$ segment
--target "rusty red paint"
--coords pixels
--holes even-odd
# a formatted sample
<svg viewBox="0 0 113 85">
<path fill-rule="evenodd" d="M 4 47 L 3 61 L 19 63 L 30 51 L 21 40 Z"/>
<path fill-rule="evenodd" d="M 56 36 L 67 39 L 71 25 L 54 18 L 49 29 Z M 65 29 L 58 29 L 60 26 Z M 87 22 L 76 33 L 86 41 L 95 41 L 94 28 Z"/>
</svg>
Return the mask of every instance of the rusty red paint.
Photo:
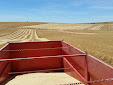
<svg viewBox="0 0 113 85">
<path fill-rule="evenodd" d="M 97 59 L 90 55 L 86 55 L 86 53 L 71 45 L 63 41 L 44 41 L 42 42 L 28 42 L 12 43 L 8 43 L 5 47 L 0 50 L 0 84 L 2 83 L 10 77 L 12 75 L 9 73 L 15 73 L 31 72 L 35 70 L 44 70 L 51 69 L 66 68 L 70 68 L 68 69 L 59 70 L 65 72 L 69 75 L 81 81 L 81 82 L 93 80 L 96 80 L 109 78 L 113 78 L 113 67 L 110 66 Z M 113 81 L 108 81 L 110 82 L 104 82 L 93 84 L 95 83 L 89 85 L 113 85 Z M 12 50 L 18 50 L 21 49 L 25 49 L 27 50 L 19 51 L 9 51 Z M 30 49 L 41 49 L 39 50 L 28 50 Z M 5 50 L 7 51 L 2 51 Z M 66 47 L 68 48 L 65 48 Z M 47 48 L 49 49 L 46 49 Z M 59 49 L 56 49 L 57 48 Z"/>
</svg>

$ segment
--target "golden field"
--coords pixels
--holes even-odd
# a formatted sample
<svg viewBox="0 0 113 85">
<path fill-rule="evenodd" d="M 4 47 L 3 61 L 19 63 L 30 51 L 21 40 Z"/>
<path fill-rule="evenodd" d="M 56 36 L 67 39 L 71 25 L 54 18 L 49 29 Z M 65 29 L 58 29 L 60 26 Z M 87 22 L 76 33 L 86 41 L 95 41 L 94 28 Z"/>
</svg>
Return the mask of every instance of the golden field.
<svg viewBox="0 0 113 85">
<path fill-rule="evenodd" d="M 85 24 L 83 23 L 79 24 L 75 23 L 48 23 L 30 22 L 0 22 L 0 48 L 4 46 L 7 42 L 19 42 L 30 41 L 55 40 L 63 40 L 63 39 L 70 44 L 73 45 L 78 48 L 84 51 L 86 51 L 90 54 L 107 63 L 113 66 L 113 23 L 89 23 Z"/>
</svg>

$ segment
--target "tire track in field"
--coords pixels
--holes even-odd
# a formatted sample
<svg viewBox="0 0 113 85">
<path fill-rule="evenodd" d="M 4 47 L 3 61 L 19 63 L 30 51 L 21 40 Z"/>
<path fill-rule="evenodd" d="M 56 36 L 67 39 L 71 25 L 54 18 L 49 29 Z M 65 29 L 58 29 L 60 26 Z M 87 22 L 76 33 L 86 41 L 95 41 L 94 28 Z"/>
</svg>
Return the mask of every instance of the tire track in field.
<svg viewBox="0 0 113 85">
<path fill-rule="evenodd" d="M 0 48 L 4 46 L 6 44 L 8 44 L 6 43 L 12 41 L 10 39 L 12 34 L 13 35 L 19 32 L 21 29 L 18 29 L 18 30 L 14 32 L 7 35 L 1 36 L 0 37 Z"/>
<path fill-rule="evenodd" d="M 20 38 L 19 37 L 23 36 L 23 34 L 27 31 L 25 30 L 22 31 L 14 35 L 11 35 L 11 38 L 8 39 L 13 40 Z"/>
<path fill-rule="evenodd" d="M 8 38 L 9 36 L 14 34 L 18 32 L 19 30 L 20 32 L 20 29 L 16 31 L 7 35 L 1 36 L 0 37 L 0 41 L 1 39 L 2 38 Z"/>
<path fill-rule="evenodd" d="M 26 39 L 27 35 L 28 37 L 30 33 L 27 29 L 24 34 L 17 39 L 22 40 Z"/>
<path fill-rule="evenodd" d="M 24 38 L 20 40 L 20 42 L 24 42 L 29 41 L 31 34 L 31 30 L 27 30 L 28 32 L 24 37 Z"/>
<path fill-rule="evenodd" d="M 5 40 L 11 41 L 18 37 L 18 35 L 23 33 L 25 31 L 20 30 L 16 32 L 3 37 L 2 38 L 4 42 L 4 40 L 7 41 Z M 0 40 L 1 40 L 1 39 L 0 38 Z"/>
<path fill-rule="evenodd" d="M 23 31 L 21 29 L 17 31 L 5 36 L 1 37 L 0 38 L 7 39 L 12 40 L 14 36 L 16 36 Z M 2 39 L 0 39 L 0 40 L 1 40 Z"/>
<path fill-rule="evenodd" d="M 27 35 L 28 31 L 27 30 L 23 30 L 23 31 L 13 38 L 13 39 L 17 40 L 21 40 L 25 38 L 24 37 Z"/>
<path fill-rule="evenodd" d="M 45 38 L 39 38 L 37 32 L 37 30 L 35 29 L 18 29 L 18 30 L 14 32 L 7 35 L 3 36 L 0 37 L 0 48 L 8 42 L 22 42 L 35 41 L 49 41 Z"/>
<path fill-rule="evenodd" d="M 36 31 L 38 30 L 34 29 L 29 29 L 30 34 L 29 37 L 28 37 L 23 41 L 47 41 L 47 39 L 45 38 L 39 38 Z"/>
</svg>

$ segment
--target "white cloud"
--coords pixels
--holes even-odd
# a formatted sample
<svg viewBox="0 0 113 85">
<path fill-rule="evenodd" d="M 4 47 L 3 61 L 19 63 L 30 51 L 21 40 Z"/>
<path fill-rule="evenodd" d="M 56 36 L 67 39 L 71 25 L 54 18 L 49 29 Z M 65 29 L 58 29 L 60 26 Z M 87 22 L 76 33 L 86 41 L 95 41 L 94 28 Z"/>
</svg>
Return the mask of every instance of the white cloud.
<svg viewBox="0 0 113 85">
<path fill-rule="evenodd" d="M 87 0 L 83 2 L 90 4 L 88 5 L 113 5 L 113 0 Z"/>
<path fill-rule="evenodd" d="M 88 5 L 89 8 L 98 9 L 111 10 L 113 9 L 113 0 L 86 0 L 86 2 L 87 2 L 89 6 Z"/>
<path fill-rule="evenodd" d="M 98 16 L 96 17 L 105 18 L 113 18 L 113 16 Z"/>
<path fill-rule="evenodd" d="M 96 5 L 98 6 L 94 5 L 96 6 L 90 6 L 89 8 L 101 9 L 112 10 L 113 8 L 113 6 L 106 6 Z"/>
</svg>

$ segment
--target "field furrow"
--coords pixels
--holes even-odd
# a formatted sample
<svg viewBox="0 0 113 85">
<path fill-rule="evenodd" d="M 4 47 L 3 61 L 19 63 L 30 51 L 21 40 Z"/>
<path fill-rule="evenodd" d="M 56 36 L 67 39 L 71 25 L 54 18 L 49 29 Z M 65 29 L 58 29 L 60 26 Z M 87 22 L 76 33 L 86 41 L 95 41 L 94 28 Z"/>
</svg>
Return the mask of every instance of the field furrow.
<svg viewBox="0 0 113 85">
<path fill-rule="evenodd" d="M 22 32 L 22 30 L 20 29 L 8 35 L 1 37 L 0 38 L 10 39 L 9 40 L 11 39 L 15 36 Z"/>
<path fill-rule="evenodd" d="M 41 38 L 38 38 L 38 36 L 36 32 L 36 29 L 20 29 L 12 33 L 5 36 L 0 37 L 0 47 L 1 47 L 7 43 L 8 42 L 21 42 L 34 41 L 40 41 L 45 39 Z M 46 38 L 45 40 L 47 40 Z"/>
</svg>

